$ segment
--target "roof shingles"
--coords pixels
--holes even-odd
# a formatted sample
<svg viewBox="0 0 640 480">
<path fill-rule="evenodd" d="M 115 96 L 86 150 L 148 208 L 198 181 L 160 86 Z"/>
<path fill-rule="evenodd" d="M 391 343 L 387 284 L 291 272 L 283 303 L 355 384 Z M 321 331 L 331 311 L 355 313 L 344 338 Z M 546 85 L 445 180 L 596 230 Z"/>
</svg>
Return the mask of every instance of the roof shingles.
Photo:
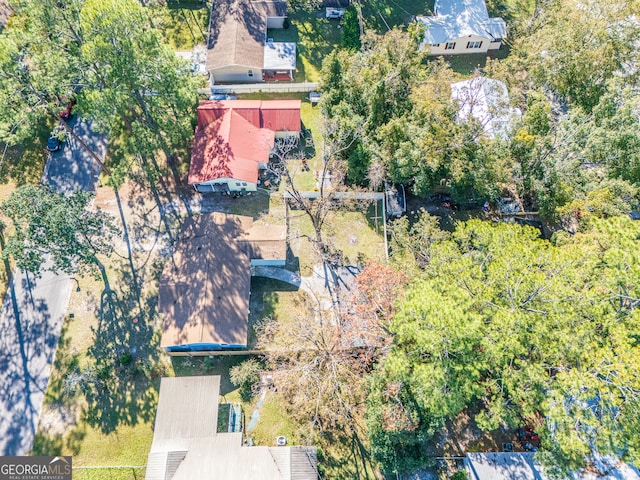
<svg viewBox="0 0 640 480">
<path fill-rule="evenodd" d="M 234 65 L 243 66 L 249 68 L 262 69 L 264 60 L 264 50 L 267 28 L 267 17 L 286 17 L 287 3 L 283 1 L 229 0 L 213 0 L 209 29 L 208 51 L 207 55 L 206 68 L 209 71 Z"/>
</svg>

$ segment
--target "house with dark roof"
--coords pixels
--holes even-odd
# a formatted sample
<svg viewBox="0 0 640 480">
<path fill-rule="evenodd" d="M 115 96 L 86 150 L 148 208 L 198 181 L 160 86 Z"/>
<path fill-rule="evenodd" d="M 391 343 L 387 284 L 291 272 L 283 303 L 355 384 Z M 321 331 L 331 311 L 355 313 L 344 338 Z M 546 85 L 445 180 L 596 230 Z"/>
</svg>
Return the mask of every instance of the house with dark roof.
<svg viewBox="0 0 640 480">
<path fill-rule="evenodd" d="M 296 65 L 296 44 L 289 42 L 273 42 L 267 35 L 268 29 L 279 29 L 284 28 L 287 11 L 287 1 L 245 0 L 213 0 L 210 20 L 206 69 L 210 74 L 211 83 L 251 83 L 267 81 L 293 81 Z"/>
<path fill-rule="evenodd" d="M 285 225 L 254 225 L 251 217 L 216 212 L 188 218 L 184 223 L 174 247 L 172 258 L 166 264 L 159 285 L 159 309 L 163 322 L 160 346 L 170 354 L 180 354 L 197 352 L 201 354 L 224 350 L 246 349 L 247 342 L 251 275 L 261 273 L 260 266 L 278 270 L 285 265 L 287 252 Z"/>
<path fill-rule="evenodd" d="M 489 18 L 485 0 L 435 0 L 434 15 L 417 17 L 416 20 L 425 27 L 425 33 L 420 49 L 428 49 L 430 55 L 451 55 L 475 53 L 486 53 L 500 48 L 503 40 L 506 36 L 506 24 L 502 18 Z"/>
<path fill-rule="evenodd" d="M 224 411 L 219 408 L 220 376 L 193 376 L 161 379 L 153 440 L 147 462 L 145 480 L 215 480 L 222 479 L 245 480 L 318 480 L 316 448 L 311 446 L 243 446 L 243 432 L 225 428 L 230 422 L 218 416 Z"/>
<path fill-rule="evenodd" d="M 263 101 L 257 100 L 232 100 L 228 101 L 205 101 L 198 106 L 198 124 L 196 128 L 189 173 L 188 183 L 200 192 L 244 193 L 256 191 L 260 169 L 266 168 L 276 138 L 299 135 L 301 128 L 300 112 L 301 100 L 289 100 Z"/>
</svg>

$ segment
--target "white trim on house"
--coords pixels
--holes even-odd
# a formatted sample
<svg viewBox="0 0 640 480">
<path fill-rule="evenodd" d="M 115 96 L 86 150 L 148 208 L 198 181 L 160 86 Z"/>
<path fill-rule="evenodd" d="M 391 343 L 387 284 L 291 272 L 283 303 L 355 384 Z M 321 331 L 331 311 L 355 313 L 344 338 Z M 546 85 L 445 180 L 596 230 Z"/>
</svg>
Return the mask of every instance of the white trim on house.
<svg viewBox="0 0 640 480">
<path fill-rule="evenodd" d="M 219 178 L 212 180 L 195 184 L 196 190 L 201 193 L 205 193 L 226 191 L 222 189 L 226 189 L 231 193 L 257 192 L 257 187 L 256 183 L 248 182 L 232 178 L 228 178 Z"/>
<path fill-rule="evenodd" d="M 425 27 L 425 34 L 420 49 L 429 48 L 430 55 L 447 55 L 473 53 L 483 53 L 500 48 L 503 40 L 506 36 L 506 24 L 502 18 L 489 18 L 485 0 L 435 0 L 434 16 L 420 16 L 415 19 Z"/>
</svg>

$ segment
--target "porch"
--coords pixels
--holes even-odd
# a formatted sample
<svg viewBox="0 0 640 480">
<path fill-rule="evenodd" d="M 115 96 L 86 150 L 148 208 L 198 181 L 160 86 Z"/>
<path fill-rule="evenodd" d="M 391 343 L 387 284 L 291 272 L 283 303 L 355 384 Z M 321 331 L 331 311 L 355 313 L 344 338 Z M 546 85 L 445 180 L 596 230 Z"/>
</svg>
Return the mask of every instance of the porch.
<svg viewBox="0 0 640 480">
<path fill-rule="evenodd" d="M 262 77 L 263 81 L 268 82 L 275 82 L 286 81 L 288 82 L 293 81 L 293 71 L 289 70 L 285 71 L 279 71 L 263 70 Z"/>
</svg>

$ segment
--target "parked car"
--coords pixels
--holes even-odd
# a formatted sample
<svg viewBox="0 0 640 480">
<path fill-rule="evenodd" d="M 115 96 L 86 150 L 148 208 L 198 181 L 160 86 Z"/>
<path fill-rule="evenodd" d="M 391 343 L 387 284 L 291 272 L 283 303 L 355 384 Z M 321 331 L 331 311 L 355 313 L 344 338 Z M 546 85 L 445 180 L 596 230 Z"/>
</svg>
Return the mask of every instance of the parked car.
<svg viewBox="0 0 640 480">
<path fill-rule="evenodd" d="M 49 138 L 47 142 L 47 148 L 50 152 L 54 152 L 60 149 L 61 142 L 57 135 L 53 133 L 52 133 Z"/>
<path fill-rule="evenodd" d="M 47 142 L 47 148 L 50 152 L 54 152 L 60 149 L 66 137 L 66 134 L 62 126 L 58 125 L 53 129 Z"/>
<path fill-rule="evenodd" d="M 71 99 L 68 104 L 67 108 L 63 111 L 60 114 L 60 118 L 66 121 L 70 120 L 73 115 L 72 110 L 76 103 L 76 99 Z"/>
<path fill-rule="evenodd" d="M 336 19 L 340 20 L 344 17 L 345 9 L 343 8 L 337 8 L 327 7 L 326 10 L 326 14 L 325 14 L 327 19 Z"/>
<path fill-rule="evenodd" d="M 387 214 L 388 217 L 393 217 L 400 218 L 406 211 L 406 198 L 404 186 L 401 184 L 397 185 L 385 185 L 385 190 Z"/>
</svg>

